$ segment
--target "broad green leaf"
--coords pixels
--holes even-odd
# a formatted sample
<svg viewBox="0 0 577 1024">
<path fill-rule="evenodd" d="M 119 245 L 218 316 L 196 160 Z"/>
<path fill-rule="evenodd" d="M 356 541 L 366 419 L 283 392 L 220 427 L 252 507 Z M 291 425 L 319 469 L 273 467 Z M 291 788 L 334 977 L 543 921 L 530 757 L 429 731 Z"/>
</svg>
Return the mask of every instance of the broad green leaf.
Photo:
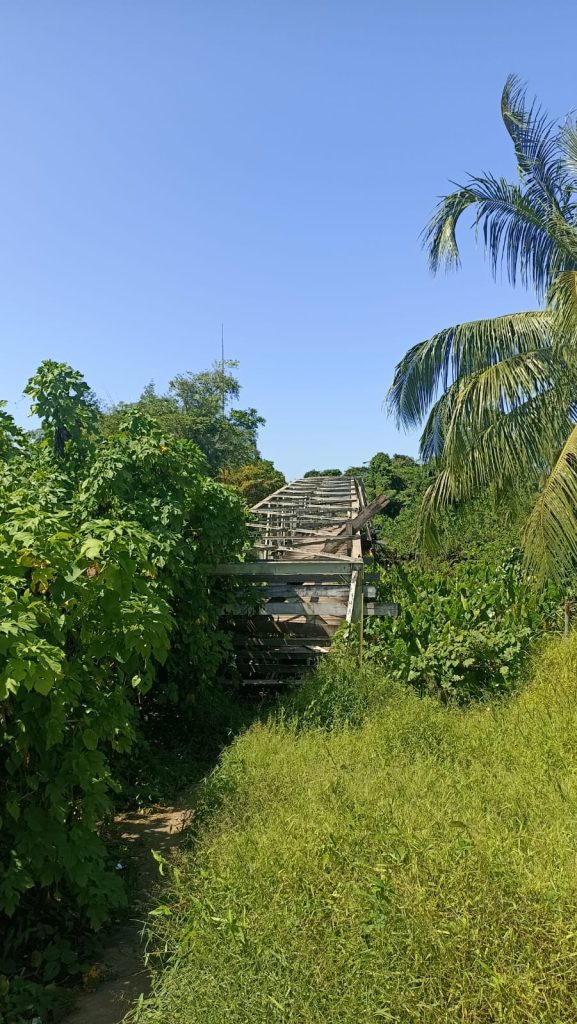
<svg viewBox="0 0 577 1024">
<path fill-rule="evenodd" d="M 92 750 L 96 750 L 98 743 L 98 738 L 95 732 L 91 729 L 84 729 L 82 733 L 83 742 L 87 749 Z"/>
<path fill-rule="evenodd" d="M 81 554 L 85 557 L 91 559 L 98 557 L 100 555 L 102 548 L 102 541 L 96 538 L 88 538 L 81 546 Z"/>
</svg>

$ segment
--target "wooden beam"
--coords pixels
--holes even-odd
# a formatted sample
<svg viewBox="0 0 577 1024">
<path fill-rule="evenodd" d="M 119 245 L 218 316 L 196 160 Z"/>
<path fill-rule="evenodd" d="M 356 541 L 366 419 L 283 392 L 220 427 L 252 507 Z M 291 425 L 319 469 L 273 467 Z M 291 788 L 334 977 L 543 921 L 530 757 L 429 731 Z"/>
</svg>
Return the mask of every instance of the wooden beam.
<svg viewBox="0 0 577 1024">
<path fill-rule="evenodd" d="M 253 618 L 260 616 L 314 619 L 335 618 L 344 619 L 344 614 L 346 610 L 346 601 L 333 601 L 327 600 L 311 603 L 295 599 L 294 601 L 267 601 L 259 608 L 255 609 L 249 606 L 239 606 L 228 613 L 226 617 L 236 618 Z"/>
<path fill-rule="evenodd" d="M 371 503 L 361 510 L 357 516 L 352 521 L 351 525 L 354 532 L 360 531 L 365 524 L 389 504 L 389 498 L 381 494 L 374 499 Z"/>
<path fill-rule="evenodd" d="M 258 578 L 289 576 L 305 581 L 324 576 L 341 576 L 350 577 L 351 572 L 355 567 L 362 566 L 362 560 L 347 562 L 328 560 L 314 561 L 281 561 L 275 562 L 267 560 L 251 562 L 238 562 L 218 565 L 208 571 L 215 576 L 240 576 Z"/>
<path fill-rule="evenodd" d="M 347 607 L 346 614 L 346 622 L 350 624 L 353 620 L 356 599 L 357 597 L 357 588 L 359 585 L 359 579 L 360 571 L 358 570 L 354 570 L 351 576 L 351 582 Z"/>
<path fill-rule="evenodd" d="M 256 598 L 260 597 L 265 600 L 272 599 L 289 598 L 297 596 L 300 598 L 314 601 L 318 598 L 330 597 L 341 598 L 347 601 L 350 587 L 344 584 L 340 585 L 330 582 L 325 584 L 313 583 L 272 583 L 268 581 L 263 585 L 258 582 L 252 592 Z"/>
<path fill-rule="evenodd" d="M 305 561 L 326 560 L 348 562 L 353 562 L 357 563 L 359 559 L 355 557 L 333 553 L 329 553 L 323 550 L 321 544 L 319 544 L 320 551 L 316 552 L 302 552 L 307 557 L 299 558 L 287 558 L 283 560 L 296 564 Z M 294 547 L 286 547 L 281 545 L 277 545 L 271 549 L 265 548 L 273 552 L 283 552 L 295 555 L 299 553 L 299 549 Z M 254 549 L 258 548 L 258 545 L 253 545 Z M 270 561 L 268 558 L 262 560 Z"/>
<path fill-rule="evenodd" d="M 330 649 L 331 639 L 325 635 L 317 637 L 295 636 L 266 637 L 233 635 L 233 645 L 236 650 L 257 651 L 278 650 L 285 649 L 289 651 L 296 649 L 310 650 L 315 653 L 323 653 Z"/>
</svg>

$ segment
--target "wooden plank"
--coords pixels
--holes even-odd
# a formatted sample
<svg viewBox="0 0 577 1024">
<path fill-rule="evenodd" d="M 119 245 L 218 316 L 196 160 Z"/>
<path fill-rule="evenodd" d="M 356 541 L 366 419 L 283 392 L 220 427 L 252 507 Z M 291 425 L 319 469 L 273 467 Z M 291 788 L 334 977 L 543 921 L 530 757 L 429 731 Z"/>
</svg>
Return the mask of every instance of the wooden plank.
<svg viewBox="0 0 577 1024">
<path fill-rule="evenodd" d="M 302 562 L 313 562 L 317 560 L 349 563 L 353 562 L 357 564 L 359 560 L 358 556 L 339 554 L 322 550 L 322 546 L 319 545 L 320 550 L 316 552 L 311 550 L 301 551 L 292 547 L 286 547 L 282 545 L 278 545 L 272 549 L 264 548 L 265 551 L 270 550 L 271 554 L 278 552 L 284 552 L 286 557 L 281 560 L 295 564 L 299 564 Z M 262 560 L 270 562 L 270 558 Z M 257 550 L 255 544 L 252 549 Z"/>
<path fill-rule="evenodd" d="M 240 605 L 229 613 L 232 618 L 251 617 L 261 615 L 273 617 L 281 617 L 315 619 L 328 617 L 345 618 L 346 606 L 345 600 L 341 602 L 328 600 L 311 603 L 295 600 L 293 601 L 266 602 L 262 607 L 255 609 L 249 606 Z"/>
<path fill-rule="evenodd" d="M 306 537 L 290 537 L 284 536 L 274 537 L 270 537 L 267 530 L 267 540 L 262 540 L 256 539 L 251 546 L 256 549 L 278 549 L 279 545 L 283 545 L 283 549 L 294 550 L 298 550 L 317 545 L 318 546 L 322 545 L 324 538 L 320 538 L 315 534 L 310 534 Z M 347 543 L 348 538 L 341 538 L 340 545 Z M 334 535 L 329 535 L 326 539 L 334 539 Z M 290 544 L 286 543 L 290 540 Z"/>
<path fill-rule="evenodd" d="M 251 507 L 251 512 L 253 512 L 259 508 L 263 503 L 271 499 L 272 497 L 281 493 L 288 487 L 292 486 L 290 485 L 283 485 L 283 487 L 278 489 L 266 498 Z"/>
<path fill-rule="evenodd" d="M 255 652 L 238 650 L 236 654 L 237 667 L 244 671 L 244 667 L 249 666 L 252 672 L 266 670 L 267 673 L 281 672 L 286 673 L 307 666 L 314 666 L 327 651 L 323 651 L 319 653 L 309 650 L 301 650 L 296 648 L 292 651 L 260 651 Z"/>
<path fill-rule="evenodd" d="M 341 497 L 322 498 L 315 496 L 308 498 L 285 495 L 280 495 L 277 497 L 263 500 L 259 505 L 254 507 L 255 514 L 261 511 L 270 511 L 277 509 L 282 512 L 286 511 L 288 507 L 294 506 L 296 508 L 326 508 L 331 511 L 341 510 L 345 512 L 350 511 L 353 503 L 349 500 L 345 500 Z"/>
<path fill-rule="evenodd" d="M 267 524 L 271 516 L 276 517 L 283 517 L 287 519 L 293 519 L 306 522 L 312 521 L 333 526 L 343 526 L 350 525 L 352 519 L 344 517 L 339 513 L 332 514 L 325 511 L 314 513 L 307 508 L 305 509 L 291 509 L 290 514 L 286 511 L 282 513 L 277 511 L 273 512 L 260 511 L 254 514 L 264 518 L 263 525 Z M 282 523 L 272 523 L 271 526 L 277 529 L 282 526 Z"/>
<path fill-rule="evenodd" d="M 328 553 L 336 551 L 342 542 L 342 538 L 346 538 L 354 533 L 359 533 L 367 524 L 372 517 L 389 503 L 389 499 L 385 495 L 380 495 L 353 518 L 349 521 L 343 524 L 340 529 L 335 531 L 335 538 L 325 543 L 325 549 Z"/>
<path fill-rule="evenodd" d="M 287 652 L 295 651 L 302 652 L 310 652 L 316 654 L 326 653 L 330 648 L 330 639 L 325 636 L 318 638 L 311 638 L 310 642 L 306 637 L 298 637 L 288 636 L 280 639 L 273 637 L 256 637 L 238 636 L 233 638 L 235 651 L 252 652 L 266 651 Z"/>
<path fill-rule="evenodd" d="M 355 596 L 355 601 L 353 611 L 353 621 L 362 623 L 364 608 L 364 590 L 362 576 L 362 570 L 359 570 L 359 578 L 357 584 Z"/>
<path fill-rule="evenodd" d="M 361 510 L 357 516 L 352 520 L 352 524 L 353 531 L 357 532 L 361 530 L 365 524 L 389 504 L 389 498 L 381 494 L 374 499 L 371 503 Z"/>
<path fill-rule="evenodd" d="M 305 646 L 298 646 L 282 648 L 278 649 L 273 647 L 267 648 L 235 647 L 235 654 L 238 660 L 246 660 L 249 658 L 258 659 L 269 653 L 277 659 L 281 659 L 288 655 L 294 654 L 301 658 L 306 656 L 312 659 L 320 658 L 330 650 L 330 644 L 324 645 L 319 644 L 315 645 L 311 645 Z"/>
<path fill-rule="evenodd" d="M 365 604 L 364 614 L 366 618 L 368 616 L 377 617 L 398 617 L 400 610 L 400 605 L 396 603 L 381 603 L 369 602 Z"/>
<path fill-rule="evenodd" d="M 342 624 L 342 615 L 336 618 L 326 619 L 309 619 L 303 618 L 299 620 L 279 617 L 256 616 L 251 618 L 245 618 L 241 617 L 237 620 L 231 619 L 229 625 L 233 625 L 232 637 L 237 638 L 244 636 L 256 639 L 268 639 L 275 640 L 279 643 L 292 638 L 302 638 L 304 643 L 330 638 L 338 626 Z"/>
<path fill-rule="evenodd" d="M 239 576 L 259 578 L 290 576 L 304 581 L 311 580 L 324 576 L 349 576 L 355 567 L 363 566 L 362 560 L 348 562 L 328 560 L 314 561 L 281 561 L 275 562 L 267 560 L 251 562 L 237 562 L 218 565 L 208 571 L 211 575 L 220 576 Z"/>
<path fill-rule="evenodd" d="M 278 526 L 264 527 L 260 524 L 247 524 L 247 527 L 265 533 L 270 544 L 280 540 L 289 541 L 299 546 L 307 545 L 335 540 L 335 533 L 311 532 L 310 528 L 295 527 L 291 528 L 289 527 L 285 528 Z M 344 543 L 351 538 L 344 537 L 338 538 L 340 544 Z"/>
<path fill-rule="evenodd" d="M 268 582 L 262 586 L 258 581 L 252 592 L 256 598 L 261 598 L 265 600 L 272 598 L 282 598 L 286 597 L 293 598 L 295 595 L 308 600 L 313 600 L 317 598 L 326 596 L 347 599 L 350 587 L 346 585 L 336 585 L 330 582 L 325 584 L 313 583 L 276 584 Z M 376 588 L 372 587 L 375 592 L 372 596 L 376 597 Z"/>
<path fill-rule="evenodd" d="M 260 687 L 273 687 L 302 684 L 302 678 L 296 677 L 292 677 L 279 679 L 280 678 L 244 678 L 240 684 L 244 686 L 261 688 Z"/>
<path fill-rule="evenodd" d="M 346 622 L 350 624 L 353 620 L 357 588 L 359 584 L 359 570 L 355 570 L 352 574 L 346 613 Z"/>
</svg>

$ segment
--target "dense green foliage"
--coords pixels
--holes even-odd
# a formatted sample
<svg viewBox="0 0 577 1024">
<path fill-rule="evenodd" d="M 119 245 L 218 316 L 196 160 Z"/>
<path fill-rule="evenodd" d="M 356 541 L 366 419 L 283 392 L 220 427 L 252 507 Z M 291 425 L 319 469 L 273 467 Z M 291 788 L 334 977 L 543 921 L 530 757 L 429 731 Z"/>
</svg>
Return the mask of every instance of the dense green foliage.
<svg viewBox="0 0 577 1024">
<path fill-rule="evenodd" d="M 577 770 L 577 646 L 574 639 L 555 645 L 539 660 L 533 682 L 511 701 L 457 710 L 385 681 L 381 672 L 338 668 L 330 680 L 327 669 L 307 686 L 308 709 L 252 728 L 232 745 L 206 789 L 204 827 L 181 857 L 160 917 L 154 917 L 164 967 L 156 974 L 153 996 L 140 1007 L 136 1020 L 153 1024 L 179 1019 L 184 1024 L 239 1024 L 277 1021 L 310 1024 L 392 1021 L 396 1024 L 445 1024 L 450 1021 L 552 1024 L 574 1020 L 577 979 L 575 843 L 574 812 Z"/>
<path fill-rule="evenodd" d="M 266 422 L 254 408 L 242 409 L 229 407 L 239 398 L 241 387 L 238 379 L 233 372 L 239 364 L 234 360 L 216 362 L 212 369 L 198 373 L 179 374 L 170 382 L 167 394 L 157 395 L 154 384 L 149 383 L 136 403 L 121 403 L 106 412 L 102 427 L 105 433 L 114 432 L 128 412 L 139 412 L 154 419 L 165 435 L 191 441 L 206 458 L 206 472 L 239 492 L 249 506 L 264 498 L 286 482 L 283 474 L 276 470 L 271 461 L 262 459 L 258 450 L 258 430 Z"/>
<path fill-rule="evenodd" d="M 272 461 L 261 459 L 249 464 L 222 470 L 219 477 L 222 482 L 235 488 L 241 495 L 250 507 L 262 500 L 286 484 L 286 480 L 283 474 L 275 468 Z"/>
<path fill-rule="evenodd" d="M 560 626 L 562 593 L 551 583 L 545 591 L 537 590 L 524 578 L 519 553 L 492 563 L 474 559 L 456 563 L 449 572 L 446 566 L 429 567 L 412 563 L 390 567 L 382 576 L 381 595 L 400 604 L 399 617 L 367 620 L 364 635 L 364 656 L 381 665 L 389 678 L 414 685 L 420 693 L 438 694 L 443 700 L 465 701 L 503 695 L 517 684 L 527 655 L 546 630 Z"/>
<path fill-rule="evenodd" d="M 362 478 L 369 501 L 381 494 L 385 494 L 389 499 L 389 504 L 383 512 L 384 518 L 395 518 L 407 507 L 415 506 L 423 493 L 430 475 L 430 471 L 410 456 L 395 454 L 391 456 L 380 451 L 363 467 L 350 467 L 346 473 Z"/>
<path fill-rule="evenodd" d="M 366 464 L 346 471 L 362 478 L 369 501 L 382 492 L 390 498 L 388 506 L 373 520 L 379 563 L 379 600 L 399 603 L 399 617 L 366 621 L 364 640 L 364 657 L 382 666 L 388 677 L 415 686 L 420 693 L 435 693 L 445 699 L 472 700 L 505 693 L 516 685 L 526 656 L 545 631 L 560 627 L 562 603 L 568 594 L 552 583 L 539 590 L 522 570 L 520 544 L 524 518 L 533 496 L 518 489 L 511 502 L 493 493 L 445 510 L 437 524 L 438 547 L 435 557 L 420 551 L 418 525 L 421 500 L 431 478 L 431 469 L 406 456 L 378 453 Z M 344 628 L 335 645 L 346 648 L 356 644 L 358 637 Z"/>
<path fill-rule="evenodd" d="M 495 488 L 506 494 L 521 483 L 533 489 L 536 495 L 524 535 L 525 558 L 532 571 L 543 580 L 572 578 L 577 558 L 577 436 L 575 396 L 577 381 L 576 337 L 577 333 L 577 124 L 574 113 L 559 127 L 534 104 L 528 105 L 524 89 L 513 75 L 508 78 L 500 102 L 503 122 L 513 144 L 518 174 L 513 183 L 490 174 L 472 176 L 441 202 L 425 234 L 432 269 L 460 263 L 455 230 L 463 214 L 472 211 L 495 275 L 504 269 L 511 283 L 531 288 L 544 308 L 455 325 L 412 347 L 398 365 L 389 394 L 390 407 L 403 426 L 424 425 L 420 452 L 425 463 L 433 459 L 436 474 L 423 503 L 420 525 L 424 542 L 434 545 L 439 514 L 450 505 Z"/>
<path fill-rule="evenodd" d="M 120 419 L 128 410 L 137 410 L 154 418 L 166 434 L 192 441 L 204 455 L 211 475 L 217 475 L 223 469 L 242 466 L 258 461 L 260 457 L 257 446 L 258 429 L 265 421 L 254 408 L 242 409 L 229 407 L 240 395 L 240 383 L 232 372 L 239 364 L 233 360 L 214 363 L 213 369 L 196 373 L 179 374 L 170 382 L 167 394 L 158 395 L 153 384 L 148 385 L 136 403 L 120 403 L 107 413 L 105 429 L 114 430 Z"/>
<path fill-rule="evenodd" d="M 179 718 L 194 713 L 194 703 L 203 686 L 210 685 L 228 655 L 228 641 L 216 628 L 221 602 L 227 598 L 221 586 L 211 583 L 207 572 L 217 560 L 239 556 L 245 542 L 242 502 L 228 489 L 207 477 L 204 457 L 190 441 L 169 435 L 139 409 L 129 409 L 107 436 L 100 434 L 102 418 L 81 376 L 64 365 L 46 361 L 26 389 L 43 424 L 39 436 L 24 436 L 3 411 L 0 415 L 0 762 L 3 781 L 0 800 L 0 975 L 16 975 L 6 994 L 10 1024 L 29 999 L 32 1010 L 42 1006 L 42 985 L 78 968 L 76 934 L 98 927 L 125 899 L 122 882 L 111 866 L 100 831 L 113 810 L 122 758 L 139 740 L 139 716 L 157 705 L 172 705 Z"/>
</svg>

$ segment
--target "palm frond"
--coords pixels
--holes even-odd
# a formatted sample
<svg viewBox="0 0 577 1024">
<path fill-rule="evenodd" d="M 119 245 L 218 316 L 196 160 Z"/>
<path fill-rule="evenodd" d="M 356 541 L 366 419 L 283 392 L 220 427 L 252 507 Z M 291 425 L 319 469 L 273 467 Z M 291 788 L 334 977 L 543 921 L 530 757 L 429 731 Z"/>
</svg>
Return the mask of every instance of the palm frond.
<svg viewBox="0 0 577 1024">
<path fill-rule="evenodd" d="M 514 145 L 521 180 L 516 185 L 488 174 L 472 176 L 453 193 L 443 198 L 423 234 L 424 245 L 428 248 L 430 268 L 435 272 L 442 266 L 459 266 L 460 260 L 456 233 L 457 223 L 464 212 L 471 207 L 475 208 L 474 225 L 481 228 L 494 276 L 504 267 L 513 286 L 519 278 L 524 286 L 534 288 L 541 299 L 557 273 L 573 264 L 575 247 L 567 247 L 567 238 L 572 232 L 577 210 L 573 195 L 577 189 L 575 174 L 567 157 L 567 147 L 573 146 L 577 156 L 577 139 L 568 128 L 561 130 L 547 116 L 535 102 L 528 104 L 524 85 L 513 75 L 508 78 L 502 95 L 501 110 L 504 123 Z M 560 246 L 558 237 L 566 239 Z"/>
<path fill-rule="evenodd" d="M 574 117 L 568 118 L 565 123 L 561 128 L 559 134 L 559 141 L 561 152 L 563 156 L 567 172 L 573 177 L 577 179 L 577 123 Z"/>
<path fill-rule="evenodd" d="M 432 408 L 422 434 L 420 444 L 420 455 L 423 460 L 442 456 L 445 463 L 450 463 L 467 451 L 472 439 L 492 424 L 498 417 L 526 404 L 528 399 L 550 389 L 559 381 L 559 360 L 550 348 L 515 354 L 455 382 L 437 401 Z"/>
<path fill-rule="evenodd" d="M 431 552 L 438 550 L 440 543 L 439 525 L 441 514 L 459 499 L 458 489 L 455 488 L 455 482 L 447 470 L 441 470 L 433 482 L 427 489 L 423 497 L 419 513 L 418 526 L 418 543 L 425 550 Z"/>
<path fill-rule="evenodd" d="M 566 441 L 556 462 L 538 498 L 527 524 L 524 537 L 525 555 L 527 567 L 540 579 L 563 579 L 569 572 L 574 572 L 577 559 L 577 427 L 574 427 Z"/>
<path fill-rule="evenodd" d="M 534 310 L 490 319 L 459 324 L 439 332 L 429 339 L 414 346 L 397 365 L 393 381 L 387 396 L 388 407 L 400 426 L 411 427 L 421 423 L 440 389 L 445 390 L 457 380 L 523 352 L 539 351 L 551 346 L 551 317 L 547 311 Z"/>
<path fill-rule="evenodd" d="M 515 75 L 509 75 L 502 93 L 501 110 L 503 121 L 513 143 L 520 173 L 526 185 L 528 193 L 537 204 L 543 203 L 547 206 L 551 204 L 563 206 L 571 173 L 564 155 L 561 132 L 555 122 L 545 113 L 535 100 L 528 104 L 525 84 Z"/>
<path fill-rule="evenodd" d="M 564 376 L 560 374 L 555 386 L 540 392 L 507 412 L 497 410 L 482 429 L 457 432 L 456 438 L 443 436 L 443 453 L 435 460 L 438 467 L 437 477 L 425 495 L 420 514 L 419 539 L 426 549 L 433 550 L 439 543 L 439 516 L 449 505 L 469 500 L 490 490 L 505 496 L 516 493 L 520 487 L 538 486 L 549 472 L 577 419 L 574 397 L 577 391 L 577 377 L 568 371 Z"/>
<path fill-rule="evenodd" d="M 460 188 L 459 190 L 442 198 L 429 224 L 423 233 L 423 243 L 428 248 L 429 256 L 429 265 L 433 273 L 437 273 L 441 266 L 458 268 L 460 264 L 460 258 L 456 235 L 456 229 L 459 219 L 468 208 L 478 202 L 478 198 L 473 190 L 466 188 Z"/>
<path fill-rule="evenodd" d="M 554 275 L 561 267 L 557 245 L 550 232 L 550 224 L 552 204 L 530 188 L 524 189 L 501 178 L 486 176 L 470 177 L 467 186 L 442 199 L 430 223 L 423 233 L 423 242 L 429 253 L 429 264 L 434 273 L 442 264 L 459 266 L 459 252 L 456 237 L 456 225 L 461 215 L 470 207 L 475 207 L 474 225 L 482 231 L 484 245 L 495 277 L 503 266 L 512 284 L 519 278 L 524 286 L 534 288 L 540 297 L 544 295 Z"/>
<path fill-rule="evenodd" d="M 449 438 L 441 463 L 447 467 L 453 477 L 459 481 L 459 491 L 463 498 L 473 497 L 492 485 L 501 491 L 521 480 L 525 483 L 535 483 L 548 472 L 575 421 L 575 411 L 571 395 L 575 393 L 575 377 L 570 385 L 569 380 L 564 384 L 565 398 L 563 402 L 561 385 L 531 397 L 508 412 L 496 412 L 480 430 L 467 433 L 457 430 L 454 438 Z"/>
<path fill-rule="evenodd" d="M 535 102 L 527 102 L 526 89 L 516 76 L 508 77 L 500 104 L 503 120 L 514 146 L 520 178 L 516 184 L 489 174 L 471 177 L 442 200 L 424 233 L 431 269 L 460 264 L 456 232 L 461 216 L 471 209 L 474 228 L 481 233 L 494 276 L 504 270 L 513 286 L 519 280 L 547 302 L 545 309 L 456 325 L 413 347 L 398 364 L 386 401 L 399 426 L 412 427 L 426 419 L 421 441 L 421 457 L 435 462 L 439 473 L 424 498 L 421 514 L 421 535 L 426 544 L 434 541 L 439 513 L 449 505 L 465 500 L 490 487 L 501 491 L 508 486 L 548 481 L 528 523 L 526 538 L 528 564 L 541 575 L 558 575 L 577 566 L 577 125 L 574 117 L 559 129 Z"/>
<path fill-rule="evenodd" d="M 577 229 L 556 207 L 552 207 L 549 215 L 548 230 L 552 240 L 559 251 L 557 262 L 558 271 L 577 268 Z M 551 284 L 555 281 L 553 277 Z"/>
<path fill-rule="evenodd" d="M 567 351 L 572 348 L 577 349 L 577 270 L 568 270 L 562 272 L 557 276 L 550 289 L 548 299 L 548 303 L 554 323 L 553 337 L 559 341 Z M 571 354 L 569 350 L 566 357 L 571 358 Z"/>
</svg>

